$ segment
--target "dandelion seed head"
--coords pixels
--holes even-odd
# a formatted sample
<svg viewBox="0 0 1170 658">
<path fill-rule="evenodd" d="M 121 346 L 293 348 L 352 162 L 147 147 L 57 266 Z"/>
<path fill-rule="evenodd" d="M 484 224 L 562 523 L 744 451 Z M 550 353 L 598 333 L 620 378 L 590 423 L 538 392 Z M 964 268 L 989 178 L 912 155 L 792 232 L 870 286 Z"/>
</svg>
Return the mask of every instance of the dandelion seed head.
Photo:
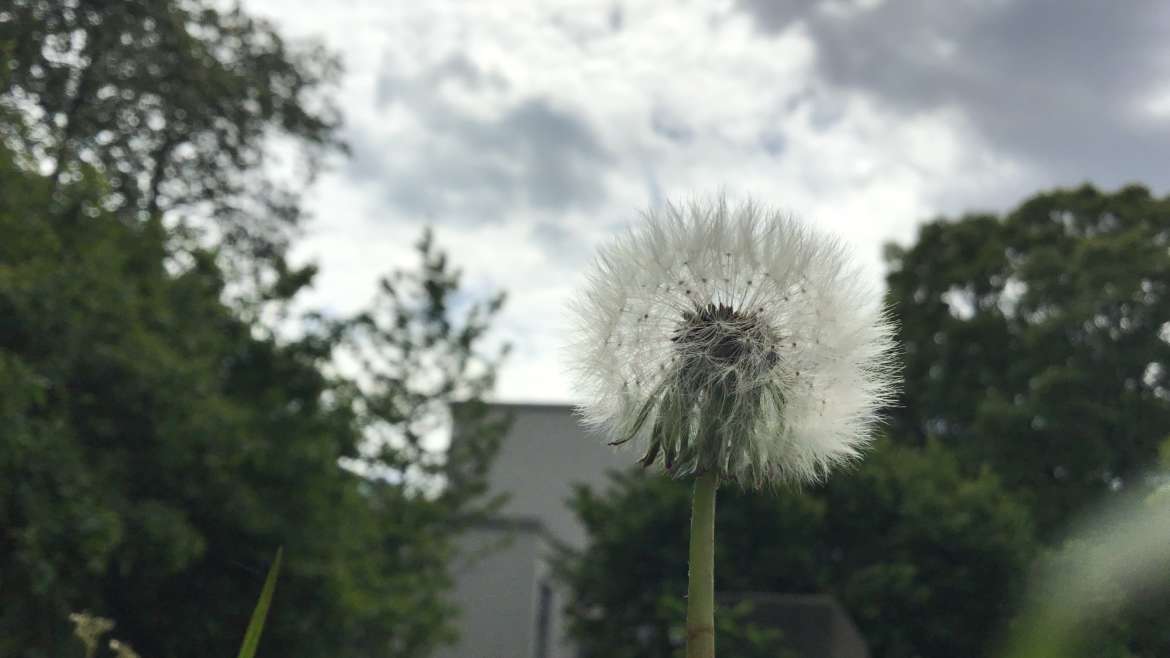
<svg viewBox="0 0 1170 658">
<path fill-rule="evenodd" d="M 892 325 L 878 304 L 878 292 L 863 279 L 841 243 L 785 215 L 751 202 L 732 208 L 723 198 L 681 206 L 672 204 L 645 214 L 641 223 L 600 249 L 582 295 L 572 303 L 575 333 L 570 352 L 576 388 L 585 400 L 577 409 L 584 423 L 612 437 L 615 444 L 639 446 L 643 465 L 660 464 L 677 478 L 713 471 L 744 486 L 757 487 L 770 482 L 819 480 L 834 466 L 858 457 L 894 389 Z"/>
</svg>

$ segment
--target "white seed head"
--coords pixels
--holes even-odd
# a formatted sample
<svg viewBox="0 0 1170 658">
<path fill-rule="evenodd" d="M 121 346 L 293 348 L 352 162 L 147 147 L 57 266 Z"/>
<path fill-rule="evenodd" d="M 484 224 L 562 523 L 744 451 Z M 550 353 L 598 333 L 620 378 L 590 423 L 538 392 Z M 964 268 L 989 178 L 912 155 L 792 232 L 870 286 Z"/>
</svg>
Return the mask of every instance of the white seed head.
<svg viewBox="0 0 1170 658">
<path fill-rule="evenodd" d="M 613 437 L 613 443 L 640 446 L 643 466 L 659 463 L 676 478 L 713 471 L 748 488 L 771 482 L 819 480 L 835 465 L 858 457 L 894 389 L 893 326 L 879 304 L 877 291 L 863 279 L 841 243 L 784 215 L 750 202 L 731 208 L 720 198 L 683 207 L 671 204 L 645 215 L 642 223 L 600 249 L 583 294 L 571 304 L 575 330 L 570 359 L 577 389 L 586 401 L 577 408 L 584 423 Z"/>
</svg>

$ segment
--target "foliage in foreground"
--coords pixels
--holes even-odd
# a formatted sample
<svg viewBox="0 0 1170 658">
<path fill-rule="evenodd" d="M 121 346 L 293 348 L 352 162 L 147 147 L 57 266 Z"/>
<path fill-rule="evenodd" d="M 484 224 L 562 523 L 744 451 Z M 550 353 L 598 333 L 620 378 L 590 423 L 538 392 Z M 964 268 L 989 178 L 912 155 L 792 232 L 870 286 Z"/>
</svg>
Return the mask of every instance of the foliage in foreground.
<svg viewBox="0 0 1170 658">
<path fill-rule="evenodd" d="M 318 47 L 287 43 L 270 24 L 211 0 L 15 0 L 0 5 L 0 375 L 0 482 L 0 562 L 0 656 L 60 656 L 70 642 L 65 616 L 76 609 L 119 620 L 119 635 L 145 656 L 225 656 L 234 651 L 273 547 L 286 546 L 280 610 L 265 632 L 265 652 L 288 656 L 422 655 L 452 634 L 452 609 L 444 599 L 451 539 L 462 521 L 490 509 L 482 479 L 502 427 L 477 401 L 492 384 L 497 356 L 482 349 L 482 335 L 502 300 L 468 301 L 458 293 L 458 275 L 427 238 L 420 246 L 421 268 L 387 280 L 369 309 L 351 318 L 306 317 L 296 338 L 276 339 L 275 325 L 296 323 L 291 311 L 316 272 L 314 265 L 293 266 L 285 256 L 305 218 L 300 195 L 328 155 L 341 151 L 338 111 L 327 95 L 339 72 L 336 59 Z M 469 438 L 448 454 L 429 438 L 454 401 L 453 411 Z M 337 369 L 338 362 L 361 365 L 360 377 Z"/>
<path fill-rule="evenodd" d="M 254 611 L 247 627 L 237 658 L 254 658 L 257 650 L 273 597 L 282 559 L 282 550 L 278 549 L 275 559 L 270 567 Z M 74 626 L 74 635 L 84 648 L 86 658 L 95 658 L 101 646 L 101 641 L 117 624 L 112 620 L 83 612 L 70 614 L 69 618 Z M 140 658 L 139 654 L 127 643 L 112 637 L 106 645 L 116 658 Z"/>
<path fill-rule="evenodd" d="M 320 320 L 297 339 L 281 340 L 221 302 L 226 281 L 213 252 L 190 251 L 191 261 L 175 261 L 161 221 L 137 222 L 101 208 L 107 189 L 98 175 L 56 190 L 50 178 L 24 171 L 0 149 L 0 334 L 0 480 L 13 485 L 0 488 L 0 577 L 6 603 L 0 610 L 0 655 L 57 657 L 70 640 L 65 619 L 75 609 L 119 620 L 121 638 L 149 657 L 229 655 L 236 649 L 273 547 L 285 545 L 281 611 L 265 631 L 265 651 L 288 656 L 421 655 L 452 634 L 452 609 L 442 595 L 449 583 L 447 563 L 458 521 L 484 509 L 482 477 L 502 427 L 476 403 L 457 407 L 470 438 L 462 451 L 448 455 L 427 450 L 425 429 L 450 401 L 478 399 L 491 384 L 496 357 L 481 351 L 480 339 L 499 299 L 457 315 L 449 308 L 459 279 L 428 241 L 422 245 L 422 272 L 403 277 L 369 312 L 351 320 Z M 341 375 L 332 364 L 338 351 L 381 353 L 361 382 Z M 435 362 L 434 381 L 418 382 L 393 368 Z M 344 458 L 384 477 L 366 478 L 338 466 Z M 383 438 L 380 449 L 365 449 L 371 435 Z"/>
</svg>

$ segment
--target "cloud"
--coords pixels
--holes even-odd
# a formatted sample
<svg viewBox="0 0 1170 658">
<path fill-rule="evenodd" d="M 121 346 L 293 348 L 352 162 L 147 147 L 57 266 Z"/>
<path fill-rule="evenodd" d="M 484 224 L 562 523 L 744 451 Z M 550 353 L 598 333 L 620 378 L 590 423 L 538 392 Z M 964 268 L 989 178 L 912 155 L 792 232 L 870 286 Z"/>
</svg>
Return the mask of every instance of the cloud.
<svg viewBox="0 0 1170 658">
<path fill-rule="evenodd" d="M 353 178 L 379 186 L 387 205 L 411 216 L 454 222 L 499 222 L 518 210 L 560 211 L 596 208 L 606 197 L 600 174 L 612 157 L 588 123 L 571 110 L 546 97 L 530 96 L 515 100 L 489 96 L 510 89 L 504 75 L 485 71 L 464 54 L 456 54 L 420 74 L 411 77 L 401 76 L 388 63 L 378 78 L 374 96 L 378 112 L 367 121 L 350 129 L 354 155 L 348 167 Z M 401 117 L 387 124 L 386 117 Z"/>
<path fill-rule="evenodd" d="M 731 198 L 751 197 L 800 215 L 847 240 L 873 278 L 881 277 L 880 247 L 888 240 L 908 241 L 920 221 L 973 209 L 1003 211 L 1039 188 L 1089 179 L 1107 186 L 1134 179 L 1168 186 L 1170 82 L 1161 67 L 1168 59 L 1156 32 L 1166 28 L 1166 12 L 1147 0 L 1133 0 L 1125 12 L 1088 0 L 957 0 L 943 4 L 924 0 L 730 0 L 718 3 L 564 1 L 552 4 L 510 0 L 488 3 L 376 3 L 342 0 L 329 13 L 307 0 L 245 0 L 294 35 L 317 35 L 343 54 L 348 69 L 338 101 L 345 109 L 353 160 L 325 176 L 306 199 L 319 219 L 296 253 L 323 266 L 313 304 L 350 311 L 368 300 L 378 273 L 414 262 L 410 247 L 424 224 L 434 224 L 438 243 L 466 273 L 467 291 L 506 289 L 510 296 L 493 334 L 517 346 L 498 382 L 502 399 L 564 400 L 572 397 L 557 357 L 561 313 L 594 249 L 650 206 L 725 189 Z"/>
<path fill-rule="evenodd" d="M 1140 178 L 1158 185 L 1170 184 L 1170 170 L 1161 165 L 1170 147 L 1170 122 L 1143 108 L 1154 100 L 1152 84 L 1170 75 L 1170 6 L 1151 0 L 1120 4 L 1090 0 L 1007 0 L 939 3 L 928 0 L 887 0 L 781 3 L 764 0 L 739 0 L 739 5 L 763 32 L 777 34 L 790 29 L 806 29 L 816 45 L 817 70 L 826 82 L 863 92 L 908 117 L 940 108 L 956 108 L 993 148 L 1022 159 L 1064 185 L 1087 179 L 1109 186 Z"/>
<path fill-rule="evenodd" d="M 694 130 L 680 116 L 662 103 L 656 103 L 651 111 L 650 120 L 650 126 L 654 133 L 669 141 L 684 144 L 691 142 L 694 137 Z"/>
</svg>

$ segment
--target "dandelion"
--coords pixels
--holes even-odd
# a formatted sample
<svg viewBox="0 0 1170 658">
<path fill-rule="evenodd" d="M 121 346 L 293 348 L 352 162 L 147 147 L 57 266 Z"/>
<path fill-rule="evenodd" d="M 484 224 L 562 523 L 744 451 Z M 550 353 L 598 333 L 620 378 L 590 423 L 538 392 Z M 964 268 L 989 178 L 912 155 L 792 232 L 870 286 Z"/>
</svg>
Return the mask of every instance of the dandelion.
<svg viewBox="0 0 1170 658">
<path fill-rule="evenodd" d="M 574 364 L 578 388 L 587 398 L 579 410 L 586 423 L 615 438 L 614 443 L 642 445 L 642 465 L 659 463 L 676 478 L 710 473 L 755 489 L 769 482 L 819 480 L 835 465 L 856 458 L 868 440 L 878 409 L 890 399 L 892 328 L 875 302 L 877 295 L 852 265 L 842 244 L 793 220 L 749 202 L 733 210 L 722 199 L 710 205 L 672 206 L 649 214 L 642 225 L 601 249 L 584 296 L 574 307 L 578 332 Z"/>
<path fill-rule="evenodd" d="M 877 302 L 878 296 L 851 262 L 842 243 L 752 201 L 731 209 L 723 198 L 711 203 L 697 202 L 685 207 L 673 205 L 646 214 L 640 225 L 602 248 L 589 276 L 585 293 L 572 307 L 577 332 L 572 352 L 576 386 L 586 399 L 577 410 L 586 424 L 612 437 L 614 445 L 638 445 L 643 467 L 658 464 L 671 476 L 696 478 L 691 544 L 691 590 L 688 596 L 688 656 L 713 656 L 711 572 L 715 489 L 722 480 L 755 489 L 769 483 L 817 481 L 835 466 L 857 458 L 869 439 L 880 409 L 893 393 L 892 326 Z"/>
<path fill-rule="evenodd" d="M 96 653 L 101 637 L 114 628 L 115 624 L 112 620 L 94 615 L 87 612 L 70 613 L 69 618 L 74 624 L 74 634 L 85 647 L 85 655 L 90 658 Z"/>
<path fill-rule="evenodd" d="M 113 639 L 109 640 L 109 647 L 114 653 L 116 658 L 140 658 L 139 654 L 136 653 L 131 646 L 126 643 Z"/>
</svg>

